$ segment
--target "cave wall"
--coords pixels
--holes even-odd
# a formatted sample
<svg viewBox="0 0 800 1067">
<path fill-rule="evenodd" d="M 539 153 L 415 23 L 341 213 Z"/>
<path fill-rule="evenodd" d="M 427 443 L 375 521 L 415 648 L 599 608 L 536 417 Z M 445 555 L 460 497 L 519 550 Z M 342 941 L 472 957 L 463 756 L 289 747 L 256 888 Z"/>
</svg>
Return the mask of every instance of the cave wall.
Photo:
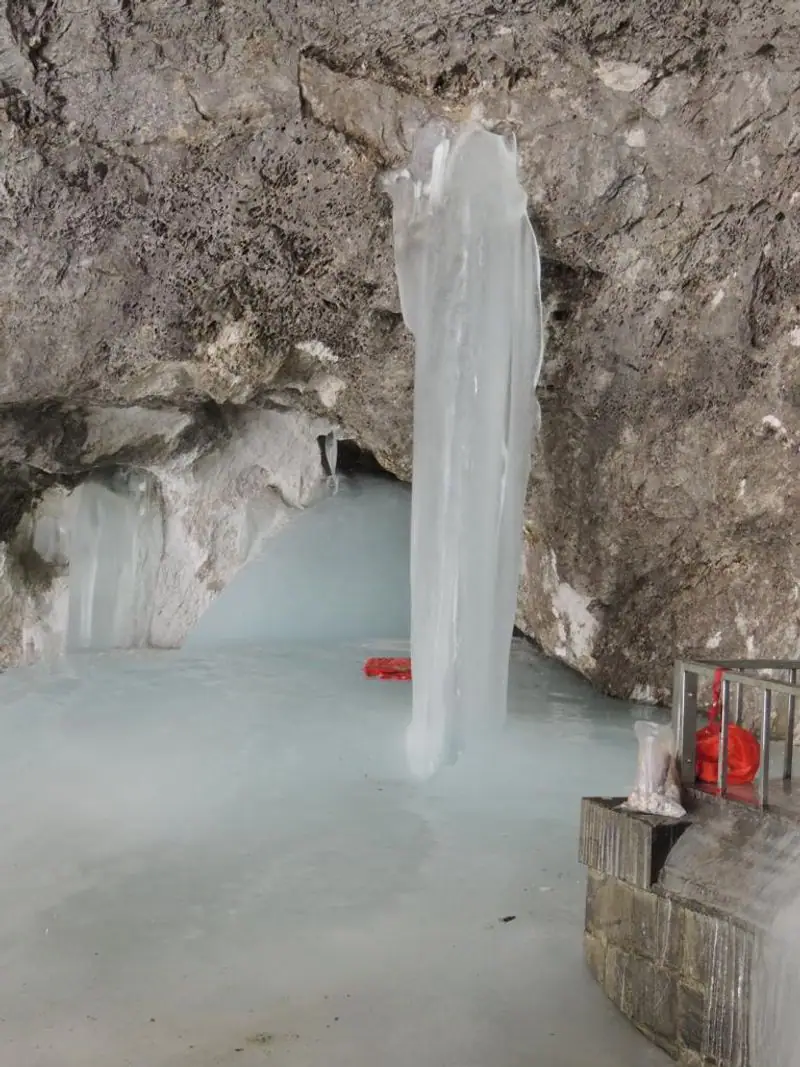
<svg viewBox="0 0 800 1067">
<path fill-rule="evenodd" d="M 149 468 L 104 463 L 93 468 L 72 488 L 56 484 L 44 490 L 0 550 L 0 666 L 51 659 L 66 651 L 120 647 L 179 648 L 196 621 L 240 569 L 263 550 L 267 541 L 330 491 L 317 439 L 331 430 L 331 423 L 295 410 L 233 410 L 220 416 L 220 433 L 212 444 L 200 440 L 190 449 L 152 459 Z"/>
<path fill-rule="evenodd" d="M 800 186 L 796 177 L 800 139 L 800 16 L 796 4 L 760 0 L 605 4 L 588 0 L 354 2 L 91 0 L 76 10 L 56 0 L 8 0 L 0 15 L 0 532 L 7 545 L 38 495 L 102 463 L 190 464 L 230 439 L 229 410 L 291 409 L 338 426 L 400 477 L 410 477 L 412 346 L 402 323 L 393 272 L 390 213 L 380 176 L 407 156 L 414 130 L 429 116 L 474 117 L 517 135 L 532 219 L 542 248 L 548 339 L 540 395 L 544 417 L 529 491 L 518 626 L 614 694 L 664 699 L 675 654 L 795 655 L 798 642 L 797 466 L 800 443 Z"/>
</svg>

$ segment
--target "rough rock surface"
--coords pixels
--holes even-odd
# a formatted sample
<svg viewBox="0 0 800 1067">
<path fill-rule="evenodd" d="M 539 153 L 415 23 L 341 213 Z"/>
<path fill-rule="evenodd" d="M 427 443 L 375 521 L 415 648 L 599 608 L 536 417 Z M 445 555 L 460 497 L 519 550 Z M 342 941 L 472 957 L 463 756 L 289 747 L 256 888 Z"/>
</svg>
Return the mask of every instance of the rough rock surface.
<svg viewBox="0 0 800 1067">
<path fill-rule="evenodd" d="M 392 6 L 372 0 L 87 0 L 7 0 L 0 13 L 0 537 L 9 540 L 38 492 L 108 463 L 152 465 L 215 448 L 233 405 L 298 407 L 339 424 L 393 472 L 409 476 L 412 347 L 400 317 L 393 271 L 389 205 L 380 188 L 381 173 L 406 157 L 414 130 L 428 115 L 475 115 L 517 134 L 534 225 L 541 240 L 549 336 L 541 392 L 543 424 L 532 481 L 518 622 L 545 647 L 617 694 L 664 698 L 677 651 L 795 655 L 800 637 L 797 528 L 800 377 L 800 9 L 790 0 L 601 3 L 597 0 L 405 0 Z"/>
<path fill-rule="evenodd" d="M 143 479 L 141 467 L 102 467 L 90 475 L 108 490 L 121 482 L 153 487 L 144 501 L 127 487 L 128 502 L 160 529 L 157 545 L 119 545 L 119 530 L 96 503 L 83 515 L 83 536 L 75 539 L 81 495 L 59 485 L 45 489 L 31 510 L 23 516 L 8 544 L 0 546 L 0 664 L 51 658 L 64 652 L 116 640 L 122 644 L 172 648 L 180 646 L 194 623 L 240 568 L 263 548 L 266 540 L 327 492 L 327 478 L 322 466 L 319 439 L 330 430 L 330 422 L 301 412 L 245 408 L 227 417 L 212 448 L 202 445 L 148 463 L 152 477 Z M 127 617 L 121 627 L 97 609 L 94 564 L 76 558 L 76 540 L 86 542 L 89 515 L 101 518 L 91 523 L 91 539 L 108 558 L 117 575 L 116 611 Z M 167 413 L 134 408 L 120 410 L 114 428 L 120 434 L 127 414 L 131 433 L 139 433 L 145 416 Z M 172 422 L 160 421 L 164 445 L 192 416 L 180 412 Z M 148 562 L 132 584 L 124 578 L 130 566 L 138 567 Z M 88 426 L 108 427 L 95 413 Z M 88 617 L 81 623 L 81 602 L 87 604 Z M 70 583 L 74 582 L 77 595 L 71 602 Z"/>
</svg>

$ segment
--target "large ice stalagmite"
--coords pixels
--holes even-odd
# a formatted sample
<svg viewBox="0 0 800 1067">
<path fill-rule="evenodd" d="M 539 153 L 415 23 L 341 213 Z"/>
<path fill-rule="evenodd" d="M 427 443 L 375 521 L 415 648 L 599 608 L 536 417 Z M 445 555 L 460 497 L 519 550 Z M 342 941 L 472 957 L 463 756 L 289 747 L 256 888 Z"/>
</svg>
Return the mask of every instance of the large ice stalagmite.
<svg viewBox="0 0 800 1067">
<path fill-rule="evenodd" d="M 417 777 L 432 774 L 443 761 L 455 759 L 469 736 L 503 719 L 506 709 L 509 653 L 516 604 L 524 504 L 533 436 L 539 421 L 535 390 L 543 354 L 538 248 L 528 219 L 526 195 L 518 180 L 516 145 L 471 123 L 452 133 L 437 123 L 419 133 L 409 169 L 394 174 L 387 186 L 393 201 L 395 254 L 403 314 L 416 342 L 411 554 L 413 714 L 406 741 L 411 769 Z"/>
<path fill-rule="evenodd" d="M 163 547 L 162 511 L 158 493 L 151 475 L 136 472 L 126 475 L 118 474 L 106 484 L 99 481 L 86 481 L 72 493 L 69 538 L 69 607 L 66 645 L 69 651 L 141 647 L 148 643 L 156 585 Z"/>
</svg>

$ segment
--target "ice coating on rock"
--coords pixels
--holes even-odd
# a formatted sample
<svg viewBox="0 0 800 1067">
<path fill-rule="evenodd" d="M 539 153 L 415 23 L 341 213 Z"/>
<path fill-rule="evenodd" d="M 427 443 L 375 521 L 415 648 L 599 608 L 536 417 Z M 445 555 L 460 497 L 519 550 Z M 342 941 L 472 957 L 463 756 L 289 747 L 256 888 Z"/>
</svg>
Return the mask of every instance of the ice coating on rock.
<svg viewBox="0 0 800 1067">
<path fill-rule="evenodd" d="M 84 482 L 72 493 L 69 535 L 69 606 L 66 644 L 68 651 L 142 647 L 148 642 L 155 592 L 163 546 L 162 511 L 159 497 L 150 475 L 134 472 L 128 475 L 118 475 L 107 484 L 95 481 Z"/>
<path fill-rule="evenodd" d="M 59 488 L 45 493 L 37 506 L 33 519 L 32 545 L 35 552 L 48 563 L 62 565 L 67 564 L 69 549 L 69 532 L 65 514 L 65 492 Z"/>
<path fill-rule="evenodd" d="M 470 123 L 452 134 L 437 123 L 420 131 L 409 168 L 395 174 L 386 186 L 393 200 L 396 265 L 403 315 L 416 341 L 411 572 L 412 604 L 413 714 L 406 741 L 411 772 L 423 778 L 457 755 L 468 736 L 502 720 L 506 711 L 508 660 L 516 603 L 524 502 L 538 408 L 534 393 L 543 355 L 538 248 L 528 219 L 526 195 L 518 180 L 515 144 Z"/>
</svg>

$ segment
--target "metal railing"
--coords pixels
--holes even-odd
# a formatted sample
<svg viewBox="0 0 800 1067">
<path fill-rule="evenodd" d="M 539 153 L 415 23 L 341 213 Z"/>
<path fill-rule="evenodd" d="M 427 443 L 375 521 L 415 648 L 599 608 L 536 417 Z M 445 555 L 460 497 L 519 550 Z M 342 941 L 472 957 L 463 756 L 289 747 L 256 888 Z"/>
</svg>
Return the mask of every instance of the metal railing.
<svg viewBox="0 0 800 1067">
<path fill-rule="evenodd" d="M 696 778 L 696 732 L 698 728 L 698 694 L 701 680 L 712 681 L 717 671 L 722 670 L 720 713 L 720 752 L 717 787 L 721 796 L 728 795 L 728 767 L 729 725 L 732 720 L 741 727 L 744 716 L 745 695 L 748 690 L 760 693 L 760 726 L 761 760 L 756 785 L 756 799 L 761 806 L 767 806 L 769 794 L 770 749 L 773 703 L 775 697 L 786 697 L 787 725 L 782 778 L 785 783 L 792 779 L 795 716 L 800 687 L 797 683 L 800 670 L 800 661 L 743 660 L 717 662 L 677 661 L 674 672 L 672 722 L 676 746 L 676 756 L 682 782 L 686 786 L 694 786 Z M 762 677 L 766 671 L 783 674 L 785 680 Z"/>
</svg>

